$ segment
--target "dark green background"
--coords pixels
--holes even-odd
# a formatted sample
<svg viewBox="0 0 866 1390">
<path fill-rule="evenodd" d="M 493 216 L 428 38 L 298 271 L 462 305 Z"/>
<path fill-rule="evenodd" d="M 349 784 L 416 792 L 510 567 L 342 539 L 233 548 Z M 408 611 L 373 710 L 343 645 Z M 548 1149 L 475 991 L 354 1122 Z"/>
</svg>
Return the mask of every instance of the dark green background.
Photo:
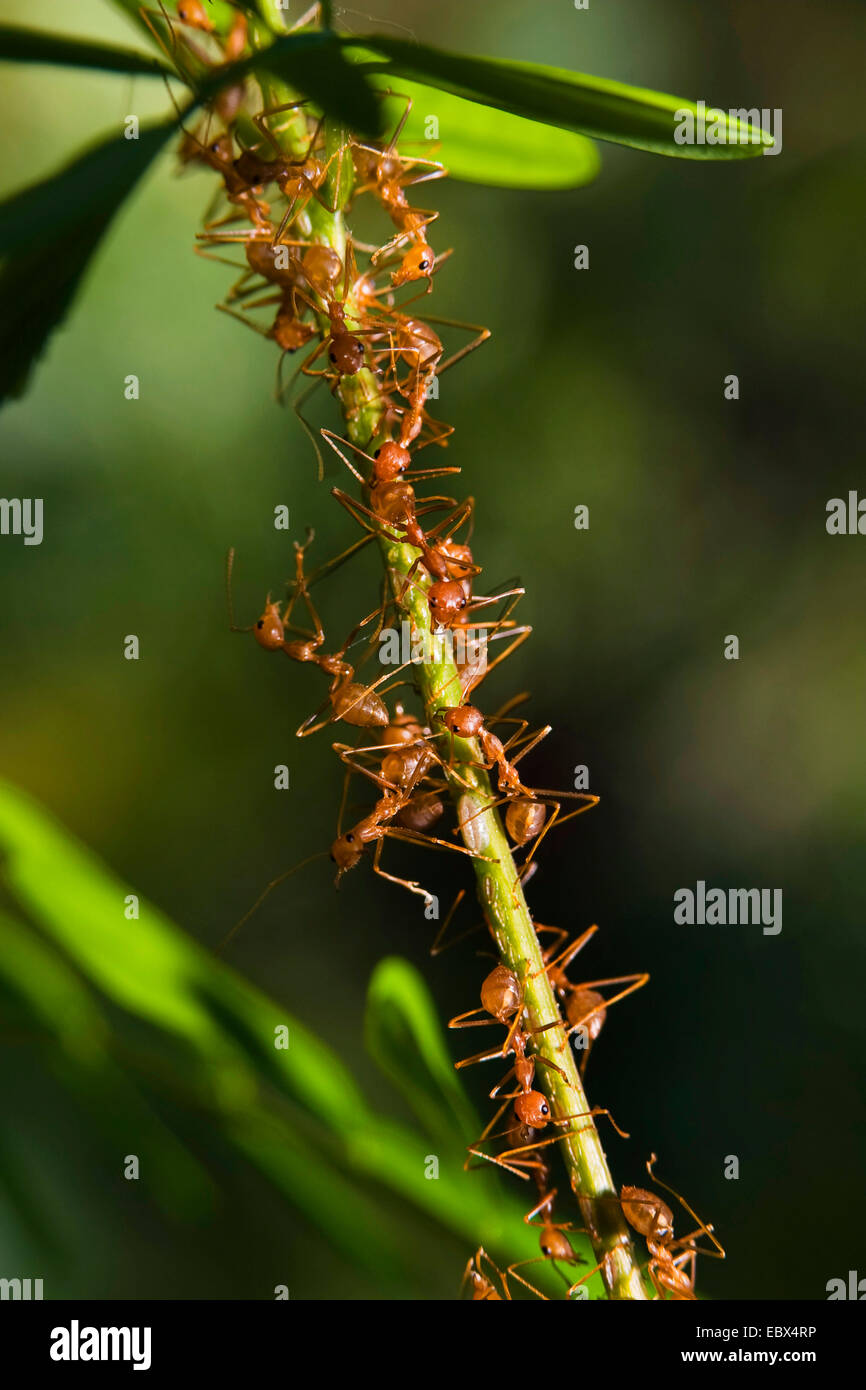
<svg viewBox="0 0 866 1390">
<path fill-rule="evenodd" d="M 574 764 L 587 763 L 602 806 L 550 841 L 530 896 L 537 919 L 577 930 L 601 924 L 579 977 L 649 969 L 651 985 L 612 1014 L 589 1068 L 590 1091 L 634 1136 L 605 1142 L 617 1181 L 641 1182 L 646 1155 L 718 1228 L 729 1261 L 704 1269 L 702 1290 L 718 1297 L 822 1298 L 827 1280 L 863 1266 L 864 539 L 825 534 L 825 502 L 866 484 L 862 463 L 864 139 L 861 5 L 621 0 L 577 13 L 570 2 L 376 3 L 374 13 L 442 46 L 549 62 L 733 106 L 783 108 L 783 155 L 734 165 L 698 165 L 604 147 L 600 180 L 577 193 L 527 194 L 437 183 L 437 245 L 456 248 L 436 283 L 436 311 L 490 324 L 491 344 L 443 381 L 438 413 L 458 427 L 450 452 L 477 501 L 476 554 L 492 582 L 520 575 L 535 636 L 483 694 L 487 708 L 531 686 L 533 718 L 555 728 L 531 766 L 537 786 L 570 786 Z M 292 731 L 322 696 L 319 674 L 270 659 L 227 629 L 221 571 L 228 544 L 238 547 L 236 606 L 246 622 L 291 573 L 290 546 L 269 520 L 277 502 L 291 506 L 293 535 L 314 524 L 320 560 L 354 538 L 350 521 L 330 501 L 292 414 L 272 402 L 275 350 L 211 309 L 227 285 L 223 272 L 192 257 L 193 235 L 210 190 L 203 176 L 176 177 L 167 154 L 123 213 L 25 400 L 0 418 L 3 496 L 44 496 L 46 537 L 39 549 L 2 539 L 2 773 L 36 795 L 129 881 L 207 945 L 215 945 L 268 879 L 333 838 L 340 779 L 322 741 L 295 742 Z M 303 1270 L 305 1297 L 393 1294 L 342 1262 L 299 1215 L 242 1172 L 227 1180 L 222 1211 L 207 1224 L 166 1225 L 91 1162 L 88 1135 L 68 1098 L 17 1052 L 1 1093 L 8 1144 L 31 1161 L 36 1191 L 75 1239 L 36 1238 L 20 1257 L 67 1296 L 260 1297 L 262 1264 Z M 237 941 L 230 959 L 338 1049 L 383 1109 L 397 1104 L 361 1047 L 363 997 L 373 965 L 386 953 L 403 953 L 424 970 L 444 1017 L 474 1005 L 483 968 L 469 944 L 430 962 L 431 930 L 409 898 L 358 869 L 336 895 L 324 860 L 294 878 Z M 3 69 L 4 191 L 45 173 L 128 113 L 164 109 L 159 86 L 93 74 Z M 702 878 L 712 885 L 784 889 L 784 930 L 674 926 L 672 893 Z M 375 600 L 378 562 L 370 553 L 321 593 L 326 630 L 340 636 Z M 417 1222 L 418 1289 L 436 1298 L 453 1296 L 468 1250 Z M 106 3 L 78 0 L 63 29 L 128 40 L 131 30 Z M 462 872 L 434 857 L 392 854 L 446 896 Z M 56 4 L 1 0 L 0 19 L 53 25 Z M 291 764 L 292 791 L 273 791 L 274 763 Z M 122 660 L 124 634 L 141 637 L 140 662 Z M 740 402 L 723 400 L 723 377 L 739 374 Z M 140 375 L 141 400 L 123 400 L 125 374 Z M 590 246 L 590 271 L 572 269 L 575 244 Z M 590 531 L 573 530 L 575 504 L 590 506 Z M 740 661 L 722 659 L 727 633 L 740 636 Z M 740 1157 L 740 1180 L 723 1179 L 728 1154 Z"/>
</svg>

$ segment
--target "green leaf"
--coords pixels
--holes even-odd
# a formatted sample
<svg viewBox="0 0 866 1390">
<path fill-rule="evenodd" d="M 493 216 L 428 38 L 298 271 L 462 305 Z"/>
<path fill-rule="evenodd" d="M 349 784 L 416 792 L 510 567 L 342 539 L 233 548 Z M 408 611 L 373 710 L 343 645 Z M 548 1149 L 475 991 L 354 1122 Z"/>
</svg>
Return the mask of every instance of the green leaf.
<svg viewBox="0 0 866 1390">
<path fill-rule="evenodd" d="M 0 404 L 23 391 L 30 369 L 68 310 L 95 251 L 118 209 L 176 128 L 173 121 L 143 130 L 135 141 L 117 135 L 86 152 L 57 174 L 6 199 L 0 207 Z"/>
<path fill-rule="evenodd" d="M 0 61 L 25 62 L 67 66 L 121 73 L 159 76 L 173 72 L 152 56 L 100 43 L 12 26 L 0 24 Z"/>
<path fill-rule="evenodd" d="M 444 1043 L 441 1026 L 432 998 L 422 977 L 408 961 L 398 957 L 387 957 L 378 964 L 370 981 L 365 1019 L 365 1041 L 368 1050 L 384 1073 L 402 1092 L 431 1136 L 449 1142 L 473 1142 L 481 1128 L 458 1079 Z"/>
<path fill-rule="evenodd" d="M 412 107 L 400 138 L 401 151 L 441 161 L 452 178 L 489 186 L 545 190 L 575 188 L 591 182 L 601 168 L 597 146 L 580 134 L 552 128 L 540 133 L 537 123 L 423 84 L 400 79 L 396 85 L 380 75 L 369 79 L 378 90 L 393 88 L 412 99 Z M 384 101 L 384 125 L 387 132 L 395 128 L 405 109 L 405 104 L 396 94 Z M 438 123 L 438 139 L 428 138 L 427 116 L 435 116 Z"/>
<path fill-rule="evenodd" d="M 271 45 L 235 63 L 218 69 L 203 79 L 198 88 L 200 99 L 207 100 L 224 87 L 233 85 L 251 73 L 263 71 L 287 82 L 303 96 L 309 99 L 327 115 L 362 133 L 377 135 L 381 129 L 381 103 L 375 98 L 362 70 L 347 60 L 340 38 L 330 33 L 303 31 L 277 38 Z"/>
<path fill-rule="evenodd" d="M 666 155 L 694 159 L 731 159 L 759 155 L 774 143 L 771 137 L 754 126 L 724 117 L 726 144 L 678 144 L 674 137 L 679 113 L 698 114 L 695 102 L 606 79 L 537 64 L 459 55 L 381 35 L 364 36 L 362 46 L 386 56 L 388 75 L 422 81 L 463 98 L 549 125 L 575 131 L 590 137 Z M 359 43 L 350 37 L 342 41 L 350 48 Z"/>
<path fill-rule="evenodd" d="M 408 1057 L 387 1062 L 399 1084 L 425 1088 L 417 1106 L 442 1137 L 433 1150 L 440 1163 L 437 1181 L 429 1179 L 430 1138 L 373 1112 L 339 1058 L 280 1004 L 257 991 L 175 927 L 155 906 L 139 898 L 139 919 L 127 920 L 124 909 L 129 889 L 24 793 L 0 780 L 0 860 L 7 887 L 54 944 L 54 953 L 34 936 L 24 948 L 0 953 L 0 974 L 32 1009 L 33 1025 L 58 1037 L 53 1053 L 69 1070 L 72 1090 L 81 1103 L 136 1134 L 146 1126 L 156 1148 L 166 1144 L 165 1127 L 199 1136 L 206 1119 L 351 1259 L 392 1279 L 403 1264 L 400 1207 L 392 1201 L 395 1193 L 466 1242 L 468 1252 L 482 1242 L 501 1264 L 537 1255 L 537 1231 L 522 1222 L 530 1189 L 503 1193 L 494 1172 L 465 1173 L 465 1136 L 478 1133 L 444 1050 L 429 998 L 414 971 L 402 961 L 386 962 L 373 981 L 377 1037 L 391 1051 L 403 1041 Z M 132 1102 L 118 1082 L 117 1063 L 132 1075 Z M 288 1028 L 289 1047 L 275 1048 L 275 1028 Z M 158 1047 L 154 1055 L 141 1043 L 141 1024 Z M 172 1179 L 166 1174 L 164 1201 L 176 1200 Z M 138 1087 L 147 1095 L 147 1109 L 132 1104 Z M 538 1265 L 536 1282 L 547 1287 L 548 1273 Z M 190 1167 L 181 1183 L 194 1186 L 197 1177 Z M 103 1012 L 100 994 L 114 1007 Z"/>
</svg>

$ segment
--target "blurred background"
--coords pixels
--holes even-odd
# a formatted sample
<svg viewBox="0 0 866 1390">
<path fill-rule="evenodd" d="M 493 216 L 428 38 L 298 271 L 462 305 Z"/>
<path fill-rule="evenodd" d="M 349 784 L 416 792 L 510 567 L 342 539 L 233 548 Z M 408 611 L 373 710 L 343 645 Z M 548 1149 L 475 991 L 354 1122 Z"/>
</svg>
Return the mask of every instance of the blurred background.
<svg viewBox="0 0 866 1390">
<path fill-rule="evenodd" d="M 714 167 L 603 146 L 599 180 L 575 193 L 529 193 L 436 183 L 438 244 L 456 248 L 436 282 L 436 312 L 490 325 L 492 341 L 442 381 L 437 414 L 457 426 L 450 452 L 477 501 L 474 550 L 491 582 L 521 577 L 534 636 L 484 690 L 486 708 L 531 688 L 533 721 L 555 726 L 531 764 L 534 785 L 567 788 L 583 763 L 602 805 L 550 839 L 529 896 L 536 918 L 578 931 L 600 924 L 575 979 L 649 970 L 651 985 L 612 1012 L 588 1068 L 589 1091 L 633 1136 L 604 1138 L 616 1181 L 641 1184 L 647 1156 L 717 1229 L 729 1258 L 702 1270 L 701 1291 L 715 1298 L 824 1298 L 826 1281 L 863 1266 L 864 1121 L 864 538 L 827 536 L 825 503 L 862 487 L 864 344 L 862 5 L 620 0 L 578 13 L 570 2 L 377 0 L 373 13 L 345 12 L 348 28 L 399 26 L 442 47 L 551 63 L 734 107 L 783 108 L 783 155 Z M 25 398 L 0 415 L 3 495 L 45 498 L 44 544 L 2 540 L 1 773 L 42 802 L 120 876 L 211 951 L 273 876 L 332 840 L 342 779 L 322 742 L 292 736 L 323 695 L 320 673 L 271 659 L 228 629 L 222 578 L 226 548 L 235 545 L 237 621 L 250 623 L 292 572 L 290 541 L 271 524 L 275 504 L 291 508 L 291 537 L 314 525 L 319 562 L 355 539 L 351 522 L 330 499 L 292 412 L 274 404 L 275 350 L 214 309 L 229 273 L 192 256 L 193 237 L 212 188 L 205 175 L 177 176 L 168 151 L 121 214 Z M 204 1215 L 168 1218 L 111 1176 L 74 1098 L 23 1044 L 0 1085 L 8 1171 L 28 1170 L 35 1194 L 32 1222 L 4 1210 L 4 1265 L 45 1273 L 53 1297 L 261 1297 L 261 1268 L 294 1270 L 293 1297 L 454 1297 L 469 1248 L 413 1212 L 414 1281 L 402 1289 L 350 1264 L 313 1222 L 263 1182 L 205 1152 L 223 1195 Z M 232 944 L 229 963 L 335 1048 L 382 1114 L 408 1114 L 363 1049 L 364 993 L 377 960 L 402 954 L 423 971 L 442 1019 L 474 1006 L 485 967 L 470 941 L 431 961 L 431 928 L 408 897 L 360 868 L 336 891 L 325 859 L 293 877 Z M 8 65 L 0 92 L 4 194 L 44 175 L 133 110 L 143 116 L 166 109 L 158 83 Z M 784 928 L 675 926 L 672 894 L 696 883 L 784 890 Z M 318 591 L 326 632 L 342 635 L 376 601 L 378 557 L 366 553 Z M 62 30 L 132 43 L 135 30 L 104 0 L 64 7 Z M 462 865 L 393 850 L 393 861 L 435 886 L 444 904 L 464 881 Z M 58 21 L 52 0 L 0 0 L 0 20 L 50 28 Z M 467 1088 L 486 1118 L 484 1076 L 467 1075 Z M 273 790 L 274 764 L 291 766 L 291 791 Z M 128 633 L 140 636 L 141 660 L 121 659 Z M 126 374 L 140 376 L 141 400 L 123 400 Z M 740 401 L 723 399 L 726 374 L 739 375 Z M 589 246 L 590 270 L 573 269 L 575 245 Z M 590 530 L 574 530 L 575 505 L 589 506 Z M 740 660 L 722 658 L 726 635 L 739 636 Z M 317 424 L 332 408 L 323 393 L 310 407 Z M 725 1180 L 727 1156 L 739 1157 L 740 1178 Z"/>
</svg>

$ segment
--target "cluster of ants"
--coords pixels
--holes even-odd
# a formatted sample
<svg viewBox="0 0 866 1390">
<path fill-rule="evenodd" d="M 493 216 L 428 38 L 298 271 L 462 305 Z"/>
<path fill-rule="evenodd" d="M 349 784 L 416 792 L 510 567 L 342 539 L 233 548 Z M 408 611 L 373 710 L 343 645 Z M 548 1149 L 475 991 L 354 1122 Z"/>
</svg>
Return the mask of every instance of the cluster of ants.
<svg viewBox="0 0 866 1390">
<path fill-rule="evenodd" d="M 568 1298 L 585 1296 L 584 1286 L 603 1266 L 603 1260 L 572 1279 L 569 1273 L 585 1263 L 567 1233 L 586 1229 L 553 1219 L 556 1194 L 546 1149 L 563 1137 L 538 1137 L 549 1126 L 563 1126 L 581 1115 L 552 1116 L 548 1097 L 535 1086 L 536 1065 L 543 1065 L 566 1077 L 554 1061 L 527 1050 L 534 1034 L 559 1025 L 557 1020 L 534 1032 L 523 1026 L 525 981 L 501 963 L 489 973 L 481 988 L 482 1007 L 452 1019 L 449 1027 L 458 1028 L 498 1024 L 507 1030 L 504 1044 L 458 1062 L 458 1068 L 512 1055 L 513 1066 L 489 1094 L 491 1098 L 503 1097 L 503 1088 L 513 1077 L 517 1090 L 505 1094 L 502 1105 L 469 1152 L 471 1156 L 499 1166 L 520 1177 L 534 1179 L 538 1199 L 523 1219 L 539 1229 L 540 1255 L 499 1269 L 482 1246 L 467 1264 L 462 1284 L 476 1301 L 511 1299 L 510 1281 L 516 1281 L 540 1299 L 547 1296 L 520 1271 L 539 1262 L 549 1265 L 566 1281 Z M 645 1238 L 649 1254 L 647 1273 L 658 1299 L 694 1300 L 697 1256 L 703 1254 L 724 1258 L 724 1251 L 707 1223 L 703 1222 L 681 1196 L 674 1194 L 698 1226 L 675 1240 L 672 1208 L 659 1195 L 647 1189 L 624 1184 L 618 1197 L 593 1199 L 617 1202 L 630 1226 Z M 649 982 L 647 973 L 574 983 L 565 974 L 570 964 L 598 929 L 594 925 L 555 955 L 567 932 L 536 924 L 537 933 L 554 932 L 554 943 L 542 952 L 544 968 L 564 1011 L 568 1036 L 581 1033 L 583 1075 L 590 1051 L 605 1022 L 608 1008 Z M 650 1179 L 673 1193 L 653 1172 L 655 1153 L 646 1164 Z M 623 1134 L 606 1109 L 594 1107 L 590 1115 L 607 1115 L 619 1133 Z M 503 1144 L 495 1153 L 482 1146 L 495 1139 Z M 613 995 L 603 996 L 601 988 L 621 986 Z M 508 1111 L 505 1128 L 495 1133 L 496 1125 Z M 698 1245 L 702 1236 L 708 1239 L 711 1245 Z"/>
<path fill-rule="evenodd" d="M 326 429 L 319 434 L 360 484 L 362 501 L 334 487 L 333 495 L 362 528 L 364 535 L 338 557 L 307 573 L 307 555 L 314 533 L 295 545 L 295 572 L 285 602 L 267 601 L 251 629 L 236 626 L 230 594 L 234 552 L 228 553 L 227 588 L 231 629 L 252 632 L 260 647 L 321 670 L 328 683 L 321 705 L 296 730 L 301 738 L 338 723 L 359 729 L 359 742 L 332 744 L 345 767 L 344 791 L 331 855 L 339 878 L 357 866 L 371 846 L 373 872 L 432 903 L 429 890 L 382 867 L 383 846 L 388 838 L 484 858 L 462 821 L 463 846 L 434 832 L 446 813 L 449 787 L 462 786 L 467 762 L 455 760 L 455 740 L 467 741 L 476 765 L 495 775 L 496 792 L 477 814 L 501 804 L 524 884 L 536 867 L 535 853 L 551 829 L 597 804 L 595 795 L 534 789 L 524 781 L 520 762 L 549 732 L 512 715 L 524 694 L 489 716 L 468 697 L 530 634 L 510 617 L 522 588 L 480 596 L 473 590 L 480 571 L 469 545 L 474 502 L 416 494 L 416 485 L 460 470 L 417 465 L 417 454 L 428 445 L 444 446 L 452 430 L 426 410 L 434 381 L 490 336 L 481 326 L 409 312 L 445 257 L 429 244 L 436 213 L 415 205 L 414 189 L 447 173 L 441 162 L 398 150 L 412 101 L 388 90 L 382 94 L 405 105 L 391 139 L 375 144 L 347 136 L 331 149 L 324 120 L 309 114 L 309 102 L 293 101 L 246 114 L 249 81 L 219 94 L 198 131 L 184 131 L 181 162 L 202 164 L 220 176 L 220 188 L 197 239 L 198 253 L 233 266 L 238 273 L 219 307 L 277 344 L 283 359 L 305 351 L 291 381 L 313 379 L 293 405 L 311 438 L 315 438 L 299 407 L 322 381 L 341 401 L 351 434 L 352 387 L 365 373 L 379 407 L 378 446 L 373 453 Z M 453 1028 L 496 1024 L 505 1029 L 504 1042 L 456 1065 L 514 1058 L 509 1072 L 489 1094 L 502 1105 L 469 1152 L 467 1167 L 489 1162 L 536 1184 L 537 1198 L 524 1221 L 540 1228 L 540 1256 L 500 1271 L 481 1247 L 469 1262 L 463 1281 L 475 1300 L 511 1298 L 510 1280 L 544 1298 L 520 1269 L 537 1261 L 551 1262 L 574 1296 L 600 1265 L 572 1278 L 581 1260 L 569 1239 L 572 1224 L 553 1220 L 556 1196 L 547 1151 L 564 1136 L 539 1137 L 543 1129 L 566 1126 L 574 1116 L 553 1117 L 546 1095 L 535 1086 L 536 1066 L 561 1069 L 535 1051 L 524 998 L 527 980 L 500 963 L 483 982 L 480 1008 L 450 1021 Z M 433 702 L 430 722 L 389 697 L 403 666 L 369 681 L 360 672 L 375 652 L 389 606 L 400 608 L 410 590 L 426 604 L 434 632 L 483 631 L 485 644 L 456 659 L 461 702 Z M 310 589 L 375 538 L 411 547 L 417 554 L 407 573 L 395 578 L 393 595 L 364 617 L 336 650 L 326 650 L 326 635 Z M 706 1223 L 674 1240 L 672 1210 L 661 1197 L 643 1188 L 623 1187 L 618 1200 L 626 1219 L 648 1242 L 648 1276 L 658 1298 L 693 1299 L 697 1253 L 724 1254 Z M 594 926 L 569 945 L 564 930 L 536 926 L 555 940 L 541 955 L 551 985 L 562 1002 L 569 1034 L 581 1032 L 585 1062 L 610 1006 L 647 983 L 645 974 L 573 984 L 565 971 L 596 930 Z M 245 55 L 248 39 L 243 10 L 225 38 L 218 38 L 202 0 L 179 0 L 176 24 L 162 12 L 172 46 L 183 45 L 198 63 L 214 67 Z M 367 195 L 391 222 L 392 235 L 380 246 L 345 240 L 327 244 L 313 232 L 314 203 L 333 217 Z M 376 786 L 376 802 L 350 829 L 341 828 L 352 775 Z M 469 332 L 470 339 L 449 355 L 435 326 Z M 396 292 L 419 284 L 424 289 L 399 302 Z M 495 661 L 486 659 L 491 643 L 503 646 Z M 271 882 L 251 911 L 288 874 Z M 498 617 L 476 618 L 502 602 Z M 439 950 L 452 908 L 432 949 Z M 241 263 L 225 255 L 232 246 L 242 254 Z M 712 1241 L 712 1251 L 697 1245 L 701 1235 Z M 563 815 L 568 798 L 581 804 Z M 516 725 L 506 738 L 494 730 Z"/>
</svg>

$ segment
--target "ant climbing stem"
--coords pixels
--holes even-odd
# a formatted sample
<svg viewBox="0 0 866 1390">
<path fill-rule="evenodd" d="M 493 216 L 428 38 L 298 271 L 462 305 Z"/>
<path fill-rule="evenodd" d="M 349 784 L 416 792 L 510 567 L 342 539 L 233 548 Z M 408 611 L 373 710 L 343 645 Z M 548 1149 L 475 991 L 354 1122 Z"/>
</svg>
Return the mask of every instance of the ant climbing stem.
<svg viewBox="0 0 866 1390">
<path fill-rule="evenodd" d="M 196 249 L 228 266 L 221 310 L 275 344 L 278 400 L 291 404 L 323 462 L 322 438 L 348 472 L 334 496 L 362 533 L 337 559 L 308 572 L 312 534 L 294 545 L 291 577 L 248 628 L 237 627 L 232 604 L 233 551 L 228 557 L 226 583 L 230 627 L 253 634 L 258 646 L 320 671 L 319 706 L 295 731 L 300 738 L 340 723 L 328 743 L 340 762 L 342 793 L 331 845 L 275 877 L 226 939 L 226 944 L 276 887 L 330 851 L 337 885 L 366 857 L 374 874 L 430 904 L 437 884 L 392 872 L 388 841 L 465 856 L 476 873 L 482 915 L 501 963 L 487 968 L 480 1009 L 452 1020 L 452 1027 L 493 1027 L 493 1043 L 458 1066 L 494 1062 L 489 1124 L 467 1154 L 467 1166 L 494 1163 L 538 1188 L 525 1222 L 538 1229 L 540 1254 L 533 1260 L 495 1265 L 481 1245 L 466 1266 L 462 1287 L 480 1301 L 535 1293 L 533 1267 L 551 1260 L 573 1294 L 599 1268 L 609 1291 L 640 1297 L 628 1232 L 647 1203 L 637 1196 L 634 1211 L 616 1197 L 592 1118 L 610 1113 L 586 1100 L 569 1037 L 582 1027 L 594 1043 L 611 1006 L 647 982 L 639 974 L 573 982 L 567 972 L 592 931 L 576 941 L 536 930 L 522 894 L 550 830 L 598 801 L 588 793 L 556 792 L 530 786 L 524 761 L 550 731 L 512 713 L 521 696 L 490 715 L 469 696 L 531 633 L 511 616 L 525 589 L 514 579 L 494 593 L 472 551 L 474 500 L 420 495 L 425 487 L 451 491 L 459 466 L 433 466 L 429 446 L 453 448 L 452 425 L 433 416 L 436 381 L 489 337 L 487 328 L 419 313 L 445 255 L 433 251 L 438 216 L 420 190 L 446 174 L 430 144 L 419 158 L 407 153 L 405 141 L 413 100 L 389 88 L 379 94 L 395 110 L 393 130 L 380 144 L 322 120 L 307 92 L 278 93 L 247 78 L 233 85 L 234 116 L 212 99 L 182 148 L 186 158 L 210 169 L 216 196 Z M 344 623 L 363 617 L 334 651 L 333 619 L 313 585 L 374 539 L 386 562 L 379 604 L 371 596 Z M 259 48 L 259 27 L 246 18 L 230 41 L 206 30 L 207 0 L 186 0 L 174 35 L 187 68 L 215 68 Z M 589 1234 L 599 1265 L 579 1261 L 551 1173 L 554 1145 L 558 1145 L 586 1219 L 597 1194 L 616 1203 L 614 1218 Z M 667 1292 L 691 1284 L 700 1231 L 676 1241 L 655 1223 L 649 1280 Z M 303 415 L 309 397 L 324 381 L 342 412 L 343 425 L 319 432 Z M 347 231 L 344 214 L 363 199 L 386 229 L 363 244 Z M 414 662 L 385 654 L 380 638 L 409 616 Z M 433 943 L 434 954 L 449 942 L 460 895 Z M 472 636 L 472 656 L 459 656 L 448 632 Z M 432 655 L 415 655 L 416 635 Z M 424 698 L 413 710 L 409 686 Z"/>
<path fill-rule="evenodd" d="M 502 1301 L 511 1299 L 506 1275 L 498 1268 L 481 1245 L 467 1263 L 461 1283 L 461 1294 L 468 1284 L 471 1291 L 472 1301 Z M 502 1289 L 502 1294 L 496 1289 L 496 1279 Z"/>
<path fill-rule="evenodd" d="M 679 1239 L 674 1240 L 673 1213 L 667 1203 L 651 1191 L 628 1185 L 622 1187 L 620 1197 L 624 1214 L 629 1224 L 645 1238 L 650 1257 L 647 1270 L 657 1298 L 663 1300 L 668 1296 L 675 1301 L 692 1301 L 696 1298 L 695 1285 L 697 1256 L 701 1254 L 711 1258 L 724 1259 L 726 1252 L 714 1234 L 712 1226 L 702 1221 L 682 1196 L 655 1176 L 653 1169 L 657 1155 L 652 1154 L 646 1165 L 650 1178 L 671 1193 L 698 1224 L 696 1229 Z M 697 1242 L 701 1236 L 706 1236 L 714 1248 L 698 1247 Z"/>
<path fill-rule="evenodd" d="M 582 1257 L 575 1251 L 567 1233 L 586 1230 L 569 1222 L 554 1222 L 553 1217 L 553 1207 L 557 1194 L 557 1188 L 548 1189 L 549 1171 L 545 1162 L 542 1166 L 542 1179 L 538 1187 L 543 1190 L 539 1202 L 523 1217 L 526 1224 L 541 1228 L 539 1242 L 541 1255 L 511 1264 L 507 1271 L 508 1277 L 515 1279 L 541 1299 L 545 1300 L 546 1296 L 517 1271 L 539 1263 L 550 1264 L 569 1285 L 566 1297 L 573 1297 L 577 1289 L 583 1285 L 602 1268 L 602 1261 L 589 1269 L 576 1281 L 570 1282 L 560 1268 L 560 1264 L 577 1265 L 585 1263 Z"/>
</svg>

